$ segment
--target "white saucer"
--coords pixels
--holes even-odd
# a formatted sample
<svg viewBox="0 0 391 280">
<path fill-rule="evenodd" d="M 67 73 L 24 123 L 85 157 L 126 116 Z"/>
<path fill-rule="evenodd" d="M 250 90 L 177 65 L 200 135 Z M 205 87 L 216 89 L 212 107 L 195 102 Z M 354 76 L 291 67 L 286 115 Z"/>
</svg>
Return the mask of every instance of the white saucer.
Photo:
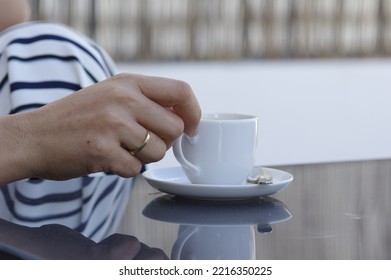
<svg viewBox="0 0 391 280">
<path fill-rule="evenodd" d="M 270 173 L 273 178 L 273 184 L 253 184 L 247 183 L 240 185 L 218 185 L 196 184 L 192 184 L 187 178 L 181 167 L 171 167 L 147 170 L 142 175 L 153 188 L 166 193 L 189 198 L 199 199 L 228 200 L 247 199 L 270 195 L 280 191 L 288 186 L 293 181 L 293 176 L 289 173 L 281 170 L 263 167 L 254 167 L 253 172 L 258 173 L 264 170 Z"/>
</svg>

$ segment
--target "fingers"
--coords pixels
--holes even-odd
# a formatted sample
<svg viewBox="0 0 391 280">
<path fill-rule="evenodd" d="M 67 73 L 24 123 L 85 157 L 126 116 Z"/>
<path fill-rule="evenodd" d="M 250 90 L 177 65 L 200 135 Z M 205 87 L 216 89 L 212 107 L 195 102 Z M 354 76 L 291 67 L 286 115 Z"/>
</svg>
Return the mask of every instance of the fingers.
<svg viewBox="0 0 391 280">
<path fill-rule="evenodd" d="M 155 162 L 160 160 L 164 157 L 167 150 L 167 146 L 165 142 L 162 138 L 152 131 L 148 129 L 142 125 L 134 121 L 129 121 L 126 127 L 120 131 L 120 135 L 119 137 L 121 142 L 120 145 L 124 153 L 124 157 L 132 157 L 131 161 L 138 160 L 140 164 L 143 163 L 148 163 Z"/>
<path fill-rule="evenodd" d="M 97 170 L 101 170 L 119 175 L 119 176 L 127 178 L 135 176 L 139 174 L 143 164 L 159 161 L 163 158 L 166 152 L 166 144 L 157 136 L 154 133 L 150 132 L 150 141 L 139 151 L 133 155 L 132 151 L 139 148 L 132 143 L 138 142 L 141 145 L 145 139 L 146 129 L 140 126 L 139 126 L 143 133 L 138 133 L 138 135 L 144 135 L 143 138 L 137 138 L 140 140 L 130 141 L 122 141 L 127 144 L 122 144 L 114 149 L 110 149 L 110 157 L 106 161 L 103 168 L 94 168 Z M 134 137 L 127 137 L 130 139 L 134 139 Z"/>
<path fill-rule="evenodd" d="M 141 95 L 139 98 L 141 99 L 138 105 L 134 108 L 132 110 L 136 119 L 137 123 L 144 127 L 145 129 L 150 131 L 163 140 L 166 145 L 166 149 L 171 146 L 172 142 L 184 131 L 184 122 L 181 117 L 176 114 L 171 108 L 169 109 L 164 107 L 145 96 Z"/>
<path fill-rule="evenodd" d="M 141 243 L 140 251 L 139 252 L 135 257 L 134 259 L 137 260 L 168 260 L 168 256 L 166 255 L 162 249 L 150 247 L 143 243 Z"/>
<path fill-rule="evenodd" d="M 197 100 L 190 86 L 186 82 L 166 78 L 137 75 L 139 88 L 144 95 L 164 108 L 172 108 L 172 112 L 179 116 L 184 124 L 184 132 L 189 135 L 194 135 L 196 134 L 201 115 L 201 110 Z"/>
<path fill-rule="evenodd" d="M 123 259 L 134 259 L 140 251 L 141 247 L 141 243 L 139 241 L 136 237 L 120 234 L 114 234 L 109 236 L 100 242 L 99 243 L 99 255 L 109 259 L 116 259 L 118 260 Z"/>
<path fill-rule="evenodd" d="M 146 76 L 130 74 L 120 74 L 111 79 L 115 81 L 119 80 L 127 92 L 134 91 L 140 93 L 133 96 L 129 101 L 129 112 L 133 121 L 129 123 L 129 129 L 124 130 L 124 133 L 121 137 L 122 144 L 125 149 L 130 152 L 138 148 L 144 142 L 147 131 L 150 131 L 150 140 L 146 146 L 135 155 L 141 162 L 146 163 L 154 162 L 163 158 L 167 150 L 181 133 L 185 132 L 187 134 L 194 135 L 198 126 L 201 115 L 201 111 L 197 100 L 191 88 L 187 83 L 180 81 L 166 78 Z"/>
<path fill-rule="evenodd" d="M 110 151 L 110 158 L 106 159 L 103 164 L 103 168 L 97 168 L 97 170 L 113 173 L 125 178 L 129 178 L 135 176 L 139 174 L 142 168 L 142 164 L 141 160 L 136 157 L 131 155 L 127 150 L 121 147 L 116 147 Z"/>
<path fill-rule="evenodd" d="M 140 242 L 136 237 L 127 235 L 119 234 L 114 234 L 99 242 L 99 250 L 100 254 L 103 258 L 116 259 L 124 259 L 153 260 L 164 260 L 168 259 L 167 255 L 161 249 L 155 248 L 150 247 L 145 244 Z"/>
</svg>

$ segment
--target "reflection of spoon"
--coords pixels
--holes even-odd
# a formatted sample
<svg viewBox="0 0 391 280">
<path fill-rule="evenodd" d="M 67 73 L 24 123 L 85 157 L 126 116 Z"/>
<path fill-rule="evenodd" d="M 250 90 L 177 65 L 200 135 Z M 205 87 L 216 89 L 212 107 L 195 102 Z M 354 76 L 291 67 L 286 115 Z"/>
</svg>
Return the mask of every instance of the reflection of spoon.
<svg viewBox="0 0 391 280">
<path fill-rule="evenodd" d="M 257 227 L 257 231 L 260 233 L 267 234 L 272 232 L 272 227 L 268 224 L 259 224 Z"/>
<path fill-rule="evenodd" d="M 265 170 L 264 169 L 260 169 L 262 170 L 262 174 L 256 174 L 248 176 L 247 181 L 248 183 L 259 184 L 272 184 L 273 182 L 273 178 L 271 174 Z"/>
</svg>

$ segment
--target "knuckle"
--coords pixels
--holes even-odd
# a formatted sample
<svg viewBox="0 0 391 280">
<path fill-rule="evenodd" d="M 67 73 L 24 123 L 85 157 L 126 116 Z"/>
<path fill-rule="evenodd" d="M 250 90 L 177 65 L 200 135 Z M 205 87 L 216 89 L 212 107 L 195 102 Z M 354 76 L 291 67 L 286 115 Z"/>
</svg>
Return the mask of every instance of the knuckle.
<svg viewBox="0 0 391 280">
<path fill-rule="evenodd" d="M 111 101 L 110 102 L 111 104 L 116 102 L 120 104 L 127 103 L 127 100 L 132 100 L 132 94 L 129 93 L 133 91 L 133 89 L 137 88 L 136 84 L 134 81 L 136 77 L 132 74 L 128 73 L 119 73 L 112 77 L 109 83 L 107 83 L 107 90 L 106 90 L 110 96 Z"/>
<path fill-rule="evenodd" d="M 134 87 L 138 88 L 139 87 L 138 85 L 140 81 L 141 79 L 142 81 L 143 76 L 139 74 L 130 73 L 126 72 L 122 72 L 115 75 L 110 79 L 114 81 L 114 83 L 111 83 L 115 86 L 122 85 L 121 88 L 122 88 L 126 91 L 130 90 L 129 89 L 129 87 Z"/>
<path fill-rule="evenodd" d="M 166 153 L 166 146 L 164 142 L 162 141 L 159 142 L 161 143 L 156 152 L 155 157 L 155 161 L 159 161 L 159 160 L 163 159 Z"/>
<path fill-rule="evenodd" d="M 168 130 L 169 136 L 169 138 L 174 139 L 175 139 L 181 135 L 183 133 L 184 129 L 184 124 L 183 120 L 178 117 L 177 117 L 175 121 L 170 125 Z"/>
<path fill-rule="evenodd" d="M 148 157 L 144 159 L 144 162 L 147 163 L 155 162 L 159 161 L 164 158 L 165 155 L 167 150 L 167 147 L 164 141 L 160 139 L 159 140 L 158 142 L 157 140 L 153 147 L 153 150 Z"/>
<path fill-rule="evenodd" d="M 117 80 L 125 80 L 132 79 L 134 75 L 131 74 L 126 72 L 123 72 L 119 73 L 113 76 L 112 79 Z"/>
<path fill-rule="evenodd" d="M 126 131 L 130 130 L 129 125 L 129 124 L 122 116 L 122 115 L 117 112 L 115 112 L 112 110 L 110 110 L 106 116 L 109 118 L 107 120 L 109 129 L 114 131 L 115 132 Z"/>
<path fill-rule="evenodd" d="M 184 98 L 188 98 L 188 97 L 193 95 L 193 92 L 191 87 L 187 82 L 179 80 L 177 80 L 176 83 L 176 87 L 179 93 L 180 91 Z"/>
<path fill-rule="evenodd" d="M 166 154 L 167 148 L 166 144 L 162 141 L 159 141 L 154 152 L 152 161 L 158 161 L 162 159 L 163 159 Z"/>
</svg>

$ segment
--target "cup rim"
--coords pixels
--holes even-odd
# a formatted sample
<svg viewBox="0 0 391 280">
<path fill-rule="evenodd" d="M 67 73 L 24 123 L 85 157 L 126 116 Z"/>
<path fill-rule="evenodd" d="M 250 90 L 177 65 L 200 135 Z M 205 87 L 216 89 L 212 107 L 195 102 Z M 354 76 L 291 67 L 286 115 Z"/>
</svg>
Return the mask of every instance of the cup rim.
<svg viewBox="0 0 391 280">
<path fill-rule="evenodd" d="M 246 121 L 251 120 L 258 119 L 258 117 L 254 115 L 247 114 L 241 113 L 237 113 L 217 112 L 208 112 L 202 114 L 201 119 L 203 121 L 231 121 L 229 122 L 236 121 Z"/>
</svg>

